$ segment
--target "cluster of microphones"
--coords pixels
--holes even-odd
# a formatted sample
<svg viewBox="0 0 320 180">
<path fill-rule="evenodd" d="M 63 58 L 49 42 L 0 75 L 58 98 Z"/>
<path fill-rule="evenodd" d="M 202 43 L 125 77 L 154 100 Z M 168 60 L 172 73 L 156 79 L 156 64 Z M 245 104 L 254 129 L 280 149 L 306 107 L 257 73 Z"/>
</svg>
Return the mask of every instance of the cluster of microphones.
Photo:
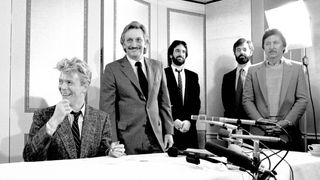
<svg viewBox="0 0 320 180">
<path fill-rule="evenodd" d="M 199 120 L 203 122 L 215 125 L 222 127 L 218 132 L 218 137 L 223 140 L 231 142 L 235 142 L 239 139 L 248 139 L 254 142 L 258 142 L 258 144 L 254 144 L 255 148 L 251 146 L 253 150 L 253 159 L 242 153 L 217 144 L 216 143 L 208 142 L 205 145 L 205 150 L 210 153 L 205 153 L 201 151 L 179 150 L 174 147 L 169 148 L 167 152 L 170 157 L 177 157 L 178 155 L 182 155 L 186 156 L 186 161 L 190 163 L 196 164 L 200 164 L 200 159 L 202 159 L 214 163 L 222 163 L 226 165 L 230 162 L 234 167 L 238 167 L 239 170 L 250 172 L 256 175 L 257 180 L 263 180 L 268 179 L 275 176 L 276 172 L 274 171 L 268 170 L 259 165 L 260 156 L 259 141 L 263 141 L 285 143 L 281 138 L 266 136 L 234 134 L 229 130 L 234 130 L 238 128 L 238 126 L 232 124 L 255 125 L 267 125 L 271 123 L 264 121 L 244 120 L 228 118 L 220 117 L 208 117 L 205 115 L 192 115 L 191 118 L 193 120 Z M 225 157 L 227 160 L 227 162 L 219 159 L 214 157 Z"/>
</svg>

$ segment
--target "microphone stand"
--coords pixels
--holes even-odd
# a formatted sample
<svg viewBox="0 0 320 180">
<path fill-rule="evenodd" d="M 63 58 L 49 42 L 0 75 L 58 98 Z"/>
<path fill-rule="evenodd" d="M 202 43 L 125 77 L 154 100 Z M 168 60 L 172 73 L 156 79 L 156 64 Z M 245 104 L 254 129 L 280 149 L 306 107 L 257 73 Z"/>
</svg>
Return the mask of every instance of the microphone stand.
<svg viewBox="0 0 320 180">
<path fill-rule="evenodd" d="M 271 170 L 260 169 L 260 155 L 259 140 L 253 140 L 254 147 L 253 154 L 253 160 L 254 166 L 256 166 L 258 170 L 254 174 L 255 179 L 260 180 L 268 180 L 272 177 L 275 178 L 275 176 L 274 172 L 270 171 Z"/>
</svg>

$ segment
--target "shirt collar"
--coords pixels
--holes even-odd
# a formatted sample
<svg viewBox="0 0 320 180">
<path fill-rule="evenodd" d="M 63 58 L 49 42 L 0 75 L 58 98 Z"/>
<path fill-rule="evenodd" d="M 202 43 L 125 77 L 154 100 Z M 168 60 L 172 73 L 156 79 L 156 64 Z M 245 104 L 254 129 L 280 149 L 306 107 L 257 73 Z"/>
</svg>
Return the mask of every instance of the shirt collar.
<svg viewBox="0 0 320 180">
<path fill-rule="evenodd" d="M 132 59 L 128 56 L 126 56 L 131 65 L 133 65 L 134 68 L 136 62 L 138 62 L 138 61 L 142 63 L 142 66 L 144 66 L 143 60 L 144 58 L 143 57 L 137 61 L 137 60 Z"/>
<path fill-rule="evenodd" d="M 86 107 L 86 104 L 84 103 L 80 110 L 83 116 L 84 116 Z M 72 111 L 74 111 L 73 109 Z M 76 111 L 75 110 L 75 112 L 76 112 Z"/>
<path fill-rule="evenodd" d="M 251 66 L 251 62 L 249 61 L 245 64 L 240 65 L 242 64 L 238 64 L 237 68 L 237 72 L 241 71 L 239 70 L 242 69 L 246 72 L 248 72 L 249 67 Z"/>
<path fill-rule="evenodd" d="M 266 61 L 266 65 L 269 66 L 274 66 L 281 65 L 283 62 L 283 57 L 282 57 L 279 62 L 278 62 L 274 64 L 267 60 Z"/>
<path fill-rule="evenodd" d="M 173 68 L 174 73 L 176 69 L 179 71 L 183 72 L 184 70 L 184 65 L 178 66 L 172 63 L 171 66 L 172 70 Z"/>
</svg>

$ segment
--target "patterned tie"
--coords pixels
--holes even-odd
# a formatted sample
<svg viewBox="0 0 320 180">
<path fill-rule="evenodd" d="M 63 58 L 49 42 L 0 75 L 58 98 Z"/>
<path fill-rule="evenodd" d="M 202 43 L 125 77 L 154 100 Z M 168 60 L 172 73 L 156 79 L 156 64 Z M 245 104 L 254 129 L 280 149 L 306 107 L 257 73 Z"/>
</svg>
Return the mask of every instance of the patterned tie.
<svg viewBox="0 0 320 180">
<path fill-rule="evenodd" d="M 245 70 L 241 69 L 240 68 L 239 73 L 237 85 L 236 94 L 236 103 L 237 109 L 241 108 L 239 107 L 242 106 L 242 101 L 243 85 L 244 71 Z"/>
<path fill-rule="evenodd" d="M 74 119 L 72 125 L 72 132 L 76 147 L 77 155 L 78 158 L 80 158 L 81 143 L 80 132 L 79 133 L 78 119 L 81 113 L 81 111 L 77 112 L 72 111 L 71 113 L 74 117 Z"/>
<path fill-rule="evenodd" d="M 137 66 L 137 70 L 139 82 L 141 88 L 146 99 L 148 98 L 148 82 L 144 74 L 141 65 L 142 67 L 141 61 L 140 63 L 139 61 L 135 63 L 135 66 Z"/>
<path fill-rule="evenodd" d="M 183 89 L 182 84 L 181 74 L 180 74 L 182 70 L 175 69 L 176 72 L 178 72 L 178 96 L 180 100 L 182 106 L 183 104 L 183 94 L 182 87 Z"/>
</svg>

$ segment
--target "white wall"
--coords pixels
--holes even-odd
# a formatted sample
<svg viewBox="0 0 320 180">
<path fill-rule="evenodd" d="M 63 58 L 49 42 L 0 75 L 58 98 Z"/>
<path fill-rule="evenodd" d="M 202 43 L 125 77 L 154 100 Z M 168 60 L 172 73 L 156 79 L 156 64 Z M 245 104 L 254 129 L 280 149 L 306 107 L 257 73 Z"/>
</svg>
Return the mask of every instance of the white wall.
<svg viewBox="0 0 320 180">
<path fill-rule="evenodd" d="M 1 84 L 0 93 L 1 104 L 0 102 L 0 112 L 1 116 L 0 123 L 0 163 L 4 162 L 8 162 L 9 158 L 9 131 L 10 123 L 9 125 L 10 97 L 10 65 L 11 61 L 10 54 L 11 48 L 10 44 L 11 36 L 11 0 L 2 0 L 0 4 L 0 13 L 1 11 L 0 20 L 1 24 L 0 29 L 0 57 L 1 61 L 0 80 Z"/>
<path fill-rule="evenodd" d="M 224 109 L 223 109 L 221 97 L 221 84 L 223 75 L 236 67 L 236 62 L 234 57 L 232 48 L 235 41 L 241 37 L 251 39 L 251 0 L 223 0 L 206 6 L 207 42 L 207 49 L 206 54 L 207 58 L 207 93 L 207 115 L 212 116 L 223 116 Z"/>
<path fill-rule="evenodd" d="M 0 72 L 0 76 L 3 87 L 0 91 L 1 100 L 0 109 L 2 118 L 0 122 L 0 163 L 23 161 L 22 154 L 25 139 L 25 133 L 28 133 L 32 120 L 33 113 L 29 110 L 27 112 L 24 105 L 30 106 L 31 110 L 35 108 L 54 104 L 53 100 L 49 100 L 51 95 L 56 96 L 58 90 L 56 86 L 46 85 L 48 83 L 56 84 L 54 78 L 56 74 L 43 72 L 39 74 L 39 69 L 47 68 L 48 72 L 52 70 L 47 63 L 52 56 L 42 56 L 43 61 L 33 61 L 37 55 L 37 50 L 42 49 L 48 51 L 47 45 L 43 44 L 32 50 L 30 62 L 31 74 L 26 74 L 26 47 L 26 19 L 27 0 L 0 0 L 1 23 L 4 22 L 0 28 L 1 44 L 0 53 L 3 68 Z M 144 11 L 142 15 L 147 15 L 146 20 L 151 33 L 151 50 L 150 54 L 152 58 L 166 62 L 166 51 L 168 47 L 167 36 L 167 19 L 162 17 L 167 17 L 167 8 L 179 9 L 188 13 L 204 14 L 204 6 L 197 4 L 175 0 L 113 0 L 103 1 L 104 12 L 103 21 L 104 27 L 101 26 L 101 13 L 102 7 L 101 0 L 88 0 L 88 17 L 87 21 L 88 26 L 87 30 L 87 44 L 81 44 L 86 38 L 79 37 L 80 41 L 74 40 L 71 42 L 85 46 L 83 54 L 87 56 L 87 60 L 93 71 L 92 87 L 89 90 L 88 99 L 88 103 L 97 108 L 99 103 L 100 74 L 105 64 L 110 62 L 122 56 L 122 49 L 120 45 L 119 35 L 122 31 L 124 25 L 128 24 L 130 20 L 134 20 L 139 17 L 132 15 L 129 20 L 124 17 L 129 15 L 125 12 L 127 7 L 127 3 L 133 4 L 137 8 Z M 101 66 L 100 51 L 103 46 L 104 56 L 103 63 Z M 72 27 L 63 30 L 63 34 L 73 32 Z M 32 43 L 40 39 L 32 37 L 30 43 L 33 49 Z M 29 81 L 32 88 L 28 89 L 24 88 Z M 44 3 L 48 1 L 39 1 L 33 0 L 32 3 Z M 50 48 L 51 52 L 55 55 L 56 48 Z M 25 96 L 27 92 L 31 92 L 31 96 Z M 45 17 L 49 14 L 41 12 Z M 50 32 L 47 38 L 52 38 Z M 100 39 L 103 31 L 104 38 Z M 204 40 L 200 38 L 202 46 Z M 64 55 L 69 58 L 73 55 Z M 40 22 L 38 26 L 45 25 Z M 135 13 L 135 8 L 130 11 Z M 204 56 L 204 50 L 202 50 L 202 56 Z M 25 78 L 30 75 L 31 79 Z M 51 22 L 44 19 L 46 23 Z M 119 14 L 121 8 L 123 12 Z M 54 16 L 59 16 L 59 14 L 54 14 Z M 65 39 L 70 39 L 67 35 Z M 203 32 L 202 37 L 206 36 Z M 38 74 L 34 75 L 35 70 Z M 46 38 L 44 35 L 40 38 Z M 32 31 L 31 35 L 36 32 Z M 40 54 L 45 55 L 42 51 Z M 57 4 L 50 4 L 54 6 Z"/>
</svg>

